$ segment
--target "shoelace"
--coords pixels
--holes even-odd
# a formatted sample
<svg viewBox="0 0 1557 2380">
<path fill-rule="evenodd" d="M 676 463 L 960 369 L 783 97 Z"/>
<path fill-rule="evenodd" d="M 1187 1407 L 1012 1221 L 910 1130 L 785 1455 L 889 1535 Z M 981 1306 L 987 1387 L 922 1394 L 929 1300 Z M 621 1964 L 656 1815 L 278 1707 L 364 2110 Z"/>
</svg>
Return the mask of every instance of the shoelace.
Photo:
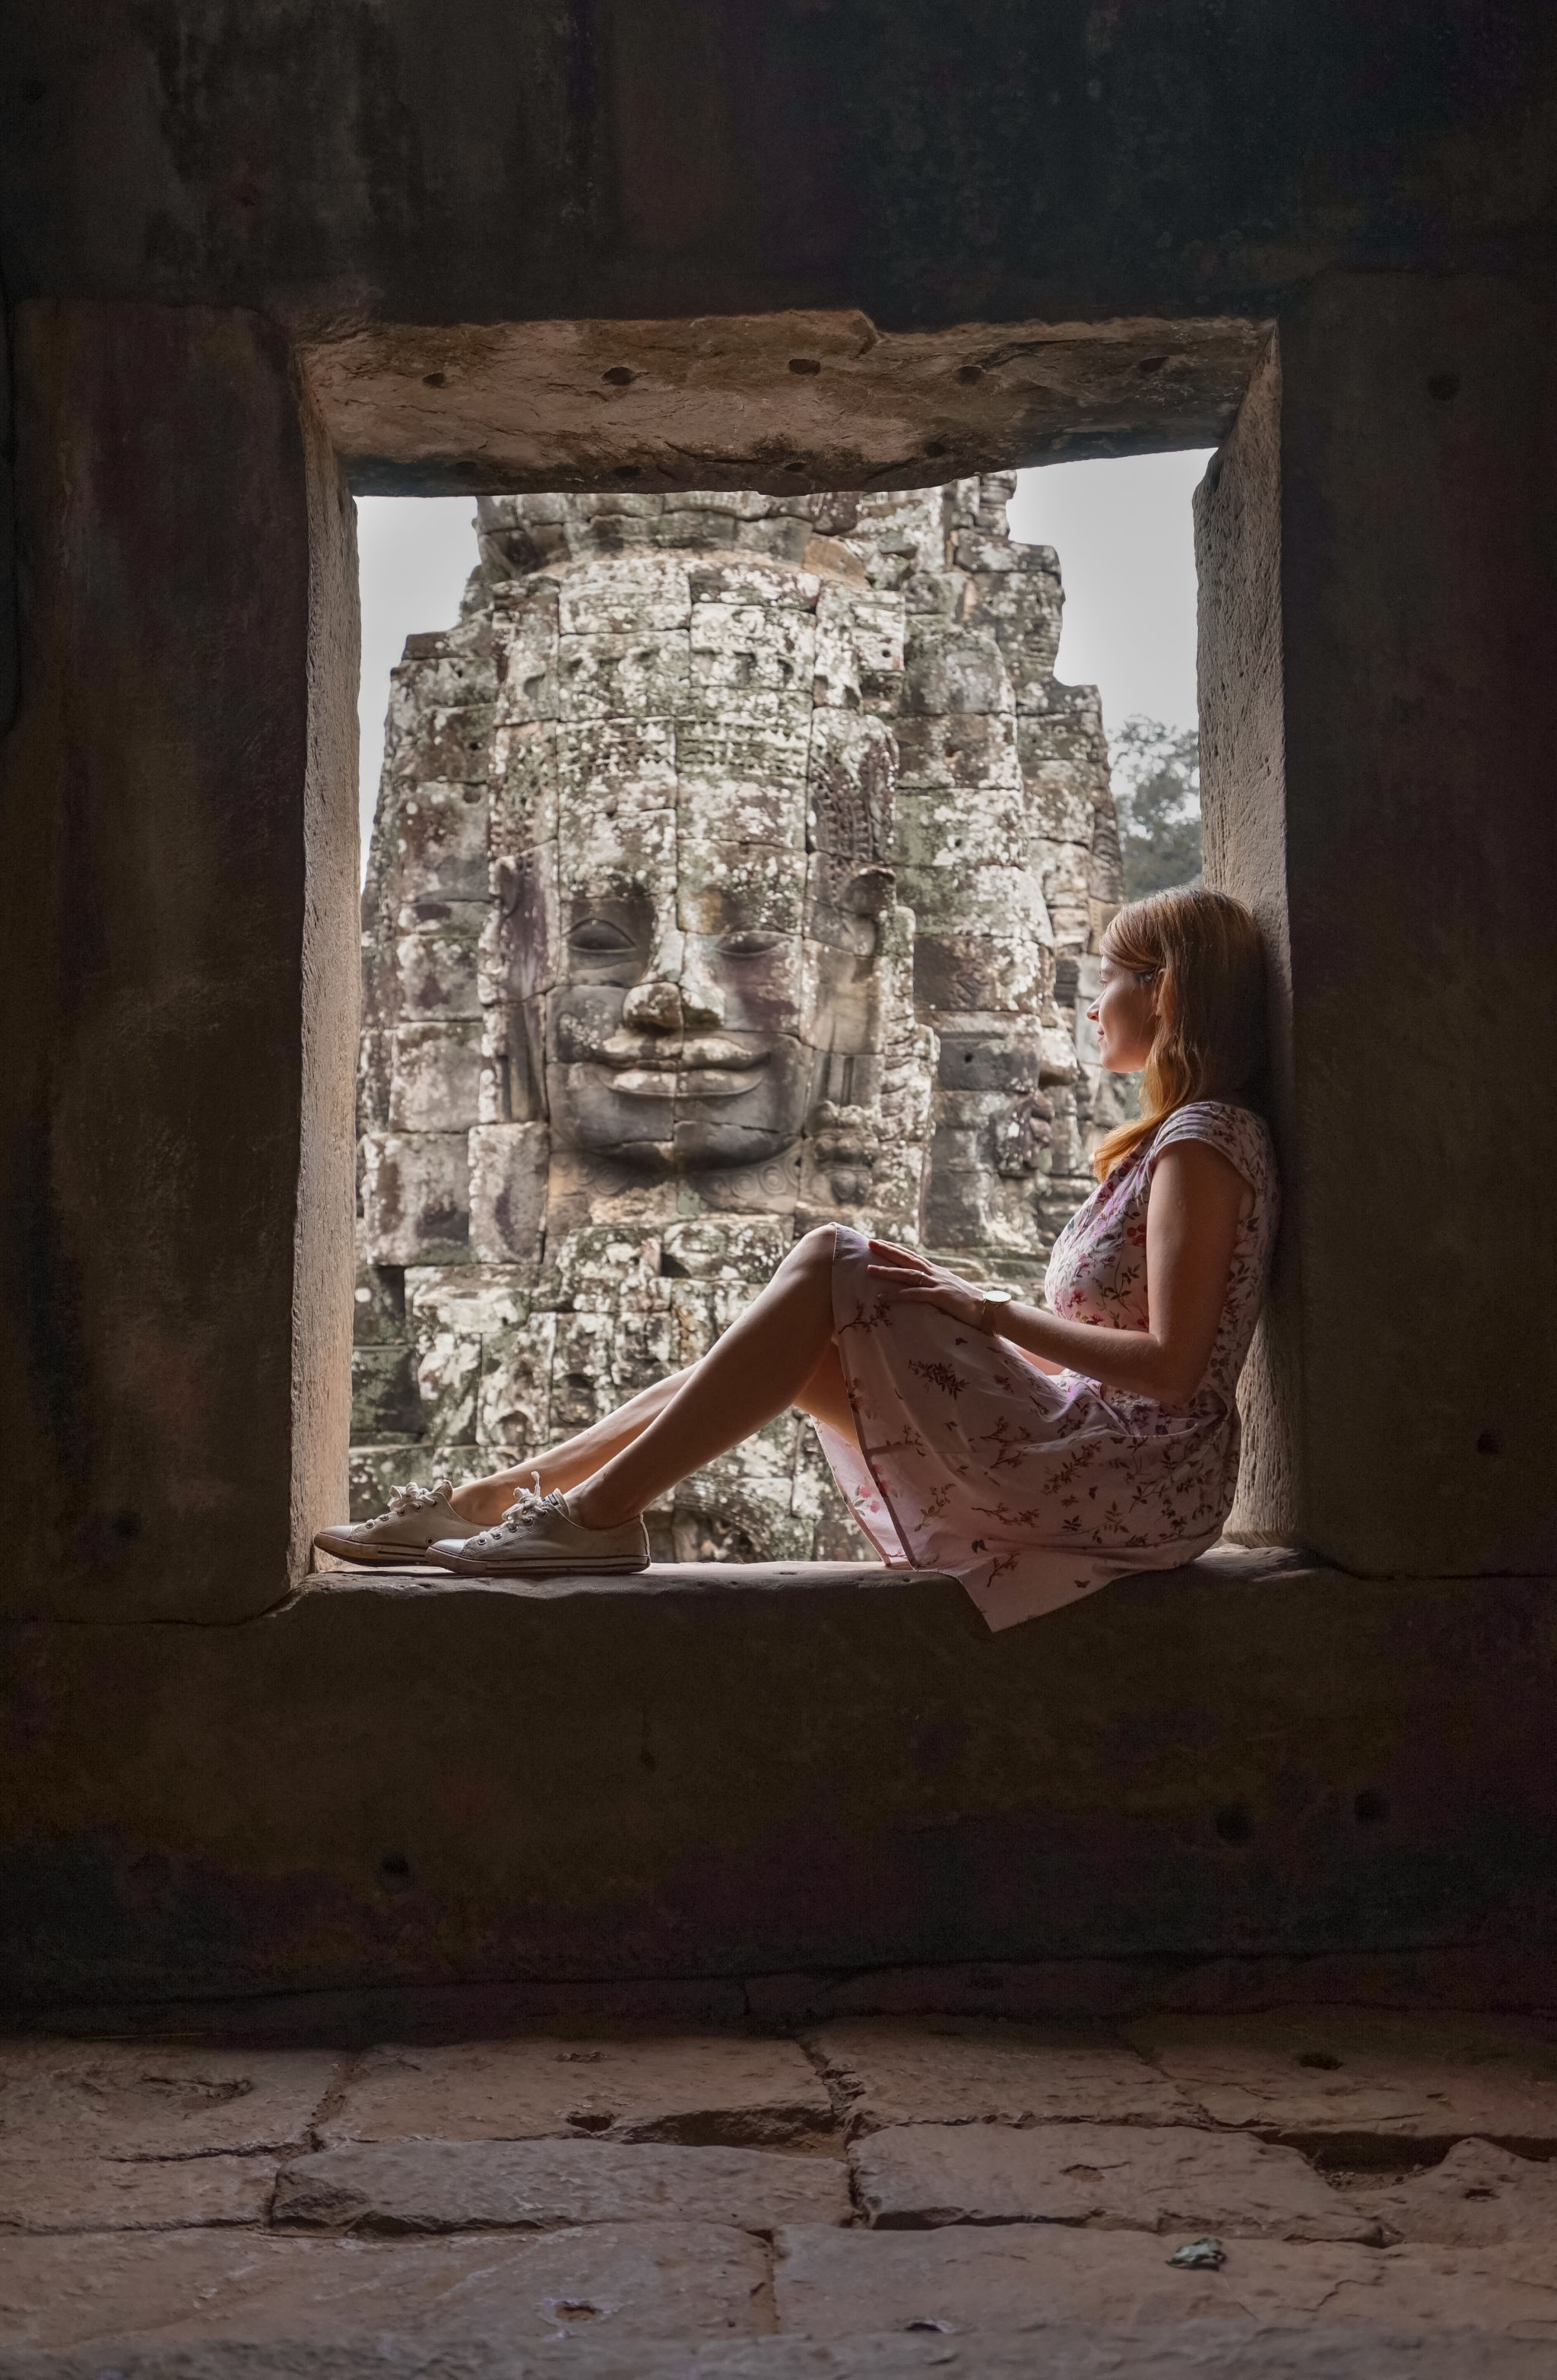
<svg viewBox="0 0 1557 2380">
<path fill-rule="evenodd" d="M 393 1487 L 386 1517 L 401 1515 L 431 1507 L 453 1492 L 453 1480 L 447 1475 L 440 1475 L 428 1488 L 409 1484 Z"/>
<path fill-rule="evenodd" d="M 530 1522 L 544 1515 L 566 1520 L 570 1517 L 561 1490 L 542 1495 L 539 1486 L 539 1473 L 532 1473 L 534 1488 L 520 1488 L 500 1522 L 469 1542 L 468 1551 L 480 1551 L 495 1548 L 509 1540 Z"/>
</svg>

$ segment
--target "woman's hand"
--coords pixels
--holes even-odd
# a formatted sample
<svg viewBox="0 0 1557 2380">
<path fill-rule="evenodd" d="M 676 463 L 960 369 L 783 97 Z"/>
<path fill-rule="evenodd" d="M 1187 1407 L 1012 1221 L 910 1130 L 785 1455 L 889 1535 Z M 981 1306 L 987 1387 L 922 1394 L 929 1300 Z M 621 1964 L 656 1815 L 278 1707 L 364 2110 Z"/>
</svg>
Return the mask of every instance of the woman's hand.
<svg viewBox="0 0 1557 2380">
<path fill-rule="evenodd" d="M 1224 1310 L 1241 1208 L 1250 1196 L 1249 1185 L 1229 1160 L 1207 1143 L 1181 1140 L 1169 1146 L 1156 1160 L 1148 1204 L 1145 1255 L 1148 1328 L 1141 1330 L 1068 1320 L 1037 1306 L 1017 1301 L 1001 1306 L 996 1336 L 1052 1372 L 1069 1371 L 1115 1390 L 1177 1406 L 1194 1396 L 1206 1375 Z M 936 1306 L 967 1327 L 980 1328 L 983 1293 L 944 1269 L 892 1244 L 871 1240 L 868 1276 L 899 1301 Z"/>
<path fill-rule="evenodd" d="M 977 1329 L 984 1307 L 984 1293 L 953 1273 L 892 1244 L 871 1239 L 868 1277 L 897 1301 L 936 1306 L 964 1324 Z"/>
</svg>

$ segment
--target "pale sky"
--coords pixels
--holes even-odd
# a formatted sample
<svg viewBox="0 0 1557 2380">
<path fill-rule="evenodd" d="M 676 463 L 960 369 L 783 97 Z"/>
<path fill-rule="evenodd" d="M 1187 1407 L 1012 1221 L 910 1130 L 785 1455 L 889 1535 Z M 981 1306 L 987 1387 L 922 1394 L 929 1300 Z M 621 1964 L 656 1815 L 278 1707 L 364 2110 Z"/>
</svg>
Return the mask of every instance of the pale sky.
<svg viewBox="0 0 1557 2380">
<path fill-rule="evenodd" d="M 1061 680 L 1099 686 L 1106 730 L 1114 737 L 1127 718 L 1140 712 L 1179 729 L 1196 724 L 1195 589 L 1190 497 L 1210 456 L 1208 450 L 1113 460 L 1056 464 L 1022 472 L 1009 517 L 1016 537 L 1056 547 L 1066 590 L 1065 627 L 1056 667 Z M 390 674 L 410 632 L 445 627 L 455 622 L 465 580 L 477 559 L 473 498 L 434 499 L 361 498 L 357 502 L 362 608 L 361 807 L 364 865 L 378 789 Z"/>
<path fill-rule="evenodd" d="M 450 626 L 457 620 L 465 584 L 477 561 L 474 497 L 432 499 L 358 498 L 356 502 L 362 633 L 362 667 L 359 699 L 362 865 L 365 870 L 380 772 L 391 669 L 399 662 L 407 634 Z"/>
<path fill-rule="evenodd" d="M 1099 686 L 1105 727 L 1112 739 L 1130 715 L 1143 714 L 1177 729 L 1196 726 L 1196 594 L 1190 499 L 1213 449 L 1051 465 L 1023 472 L 1008 515 L 1013 534 L 1025 540 L 1053 545 L 1058 553 L 1067 602 L 1056 674 L 1064 682 Z"/>
</svg>

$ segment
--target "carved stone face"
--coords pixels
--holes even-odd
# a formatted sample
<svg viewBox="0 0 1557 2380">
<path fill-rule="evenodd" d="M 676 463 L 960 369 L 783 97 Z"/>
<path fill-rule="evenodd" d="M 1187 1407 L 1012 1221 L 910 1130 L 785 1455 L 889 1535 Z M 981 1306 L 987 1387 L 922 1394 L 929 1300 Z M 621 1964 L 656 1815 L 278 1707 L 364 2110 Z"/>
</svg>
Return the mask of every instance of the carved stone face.
<svg viewBox="0 0 1557 2380">
<path fill-rule="evenodd" d="M 679 866 L 570 871 L 566 843 L 560 851 L 559 977 L 544 1003 L 547 1087 L 554 1146 L 603 1153 L 639 1171 L 678 1172 L 749 1164 L 774 1156 L 800 1138 L 811 1096 L 813 1055 L 803 1040 L 804 958 L 802 934 L 805 863 L 803 852 L 742 853 L 722 867 L 714 850 L 689 849 Z"/>
<path fill-rule="evenodd" d="M 704 563 L 673 552 L 606 565 L 585 559 L 534 582 L 505 619 L 496 756 L 512 851 L 499 868 L 502 911 L 492 997 L 519 1003 L 530 1084 L 510 1111 L 549 1120 L 551 1149 L 650 1177 L 731 1172 L 798 1151 L 814 1104 L 851 1100 L 850 1061 L 881 1047 L 875 917 L 893 897 L 889 846 L 895 746 L 886 722 L 860 709 L 861 658 L 883 601 L 865 587 L 770 563 Z M 885 662 L 900 671 L 900 631 Z"/>
</svg>

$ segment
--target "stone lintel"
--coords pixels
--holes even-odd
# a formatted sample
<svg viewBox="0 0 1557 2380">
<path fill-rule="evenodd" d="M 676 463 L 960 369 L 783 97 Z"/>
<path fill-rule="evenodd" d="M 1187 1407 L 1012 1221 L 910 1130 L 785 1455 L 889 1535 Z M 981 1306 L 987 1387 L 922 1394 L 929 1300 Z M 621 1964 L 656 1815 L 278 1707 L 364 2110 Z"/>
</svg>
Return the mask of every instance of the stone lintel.
<svg viewBox="0 0 1557 2380">
<path fill-rule="evenodd" d="M 863 314 L 840 310 L 673 320 L 474 323 L 380 322 L 304 338 L 301 353 L 333 439 L 359 493 L 542 492 L 617 484 L 639 493 L 670 489 L 742 489 L 791 497 L 814 491 L 930 487 L 961 476 L 1037 463 L 1217 444 L 1231 426 L 1269 323 L 1236 317 L 968 323 L 929 332 L 882 332 Z"/>
</svg>

